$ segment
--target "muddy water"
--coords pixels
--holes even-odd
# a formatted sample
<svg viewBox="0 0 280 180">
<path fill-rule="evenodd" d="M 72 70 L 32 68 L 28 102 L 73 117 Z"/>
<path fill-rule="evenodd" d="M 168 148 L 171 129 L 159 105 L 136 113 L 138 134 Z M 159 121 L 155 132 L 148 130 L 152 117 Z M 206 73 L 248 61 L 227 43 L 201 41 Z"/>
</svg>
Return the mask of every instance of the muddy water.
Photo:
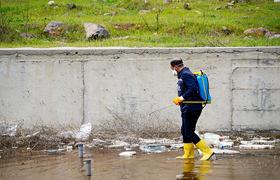
<svg viewBox="0 0 280 180">
<path fill-rule="evenodd" d="M 196 154 L 194 160 L 177 160 L 175 157 L 182 154 L 182 151 L 174 151 L 155 154 L 144 154 L 138 151 L 136 156 L 130 157 L 119 157 L 120 151 L 98 153 L 90 152 L 86 152 L 83 158 L 78 158 L 78 151 L 64 152 L 66 155 L 46 155 L 41 153 L 36 155 L 24 154 L 15 154 L 8 157 L 2 157 L 0 160 L 0 179 L 6 180 L 31 179 L 38 179 L 42 180 L 57 179 L 62 180 L 66 179 L 85 180 L 91 179 L 104 180 L 111 179 L 144 180 L 167 180 L 180 178 L 181 179 L 222 179 L 253 179 L 265 179 L 280 180 L 280 155 L 274 151 L 262 151 L 256 150 L 254 151 L 241 151 L 241 155 L 216 155 L 217 161 L 199 161 L 200 155 Z M 85 159 L 92 159 L 91 170 L 92 176 L 85 176 L 86 170 Z"/>
</svg>

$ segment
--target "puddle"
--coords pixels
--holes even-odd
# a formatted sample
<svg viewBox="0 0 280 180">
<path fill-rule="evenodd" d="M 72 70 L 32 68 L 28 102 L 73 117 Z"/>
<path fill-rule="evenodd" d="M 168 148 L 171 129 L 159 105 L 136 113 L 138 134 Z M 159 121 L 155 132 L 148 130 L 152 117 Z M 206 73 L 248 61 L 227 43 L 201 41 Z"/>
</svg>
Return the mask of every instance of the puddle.
<svg viewBox="0 0 280 180">
<path fill-rule="evenodd" d="M 38 179 L 42 180 L 49 179 L 79 179 L 92 179 L 96 180 L 113 179 L 141 180 L 146 179 L 152 180 L 189 179 L 209 179 L 214 180 L 221 179 L 267 179 L 278 180 L 280 176 L 280 162 L 279 149 L 274 150 L 261 150 L 240 151 L 240 154 L 228 155 L 216 155 L 217 160 L 213 161 L 200 161 L 200 155 L 196 154 L 194 160 L 176 160 L 176 156 L 182 155 L 182 151 L 174 151 L 159 153 L 148 154 L 137 151 L 136 155 L 129 157 L 120 157 L 119 155 L 122 151 L 116 150 L 109 152 L 89 152 L 85 151 L 84 158 L 79 158 L 77 149 L 69 152 L 63 151 L 64 155 L 48 155 L 44 152 L 31 155 L 30 153 L 24 153 L 9 155 L 9 157 L 2 157 L 0 160 L 0 179 L 7 180 L 30 179 Z M 85 160 L 92 159 L 91 170 L 92 176 L 86 176 L 86 169 Z"/>
</svg>

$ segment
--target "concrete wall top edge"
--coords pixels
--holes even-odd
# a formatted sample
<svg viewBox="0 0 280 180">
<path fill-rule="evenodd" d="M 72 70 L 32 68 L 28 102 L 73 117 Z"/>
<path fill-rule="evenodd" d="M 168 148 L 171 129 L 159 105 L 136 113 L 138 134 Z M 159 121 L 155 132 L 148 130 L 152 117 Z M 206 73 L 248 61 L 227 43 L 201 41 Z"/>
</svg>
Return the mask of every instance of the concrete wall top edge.
<svg viewBox="0 0 280 180">
<path fill-rule="evenodd" d="M 241 52 L 239 53 L 248 52 L 253 52 L 251 51 L 270 53 L 276 53 L 280 55 L 280 46 L 272 46 L 268 47 L 178 47 L 170 48 L 166 47 L 162 48 L 154 47 L 136 48 L 124 47 L 66 47 L 44 48 L 0 48 L 0 55 L 10 55 L 20 53 L 18 54 L 31 55 L 48 55 L 46 56 L 57 54 L 63 54 L 70 55 L 74 54 L 85 55 L 91 55 L 100 54 L 104 55 L 113 54 L 120 53 L 118 54 L 126 53 L 139 54 L 150 53 L 155 54 L 153 53 L 167 54 L 176 52 L 177 53 L 191 53 L 189 54 L 196 53 L 228 53 Z"/>
</svg>

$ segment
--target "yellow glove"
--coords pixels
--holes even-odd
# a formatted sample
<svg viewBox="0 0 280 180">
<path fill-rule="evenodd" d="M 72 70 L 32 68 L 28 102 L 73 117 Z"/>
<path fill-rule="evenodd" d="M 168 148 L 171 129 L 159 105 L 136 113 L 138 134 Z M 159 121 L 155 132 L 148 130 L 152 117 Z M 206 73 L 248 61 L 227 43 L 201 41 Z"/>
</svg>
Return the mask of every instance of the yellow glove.
<svg viewBox="0 0 280 180">
<path fill-rule="evenodd" d="M 182 102 L 181 98 L 179 97 L 176 98 L 172 101 L 177 105 L 179 105 L 180 102 Z"/>
</svg>

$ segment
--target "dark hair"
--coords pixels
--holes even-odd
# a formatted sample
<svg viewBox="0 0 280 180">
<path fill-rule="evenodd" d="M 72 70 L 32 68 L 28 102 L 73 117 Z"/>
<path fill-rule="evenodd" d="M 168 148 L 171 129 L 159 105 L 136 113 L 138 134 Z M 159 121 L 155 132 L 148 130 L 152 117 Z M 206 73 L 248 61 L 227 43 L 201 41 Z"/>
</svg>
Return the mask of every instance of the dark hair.
<svg viewBox="0 0 280 180">
<path fill-rule="evenodd" d="M 173 68 L 175 65 L 176 65 L 180 67 L 181 66 L 183 66 L 183 62 L 181 58 L 180 60 L 172 60 L 170 63 Z"/>
</svg>

